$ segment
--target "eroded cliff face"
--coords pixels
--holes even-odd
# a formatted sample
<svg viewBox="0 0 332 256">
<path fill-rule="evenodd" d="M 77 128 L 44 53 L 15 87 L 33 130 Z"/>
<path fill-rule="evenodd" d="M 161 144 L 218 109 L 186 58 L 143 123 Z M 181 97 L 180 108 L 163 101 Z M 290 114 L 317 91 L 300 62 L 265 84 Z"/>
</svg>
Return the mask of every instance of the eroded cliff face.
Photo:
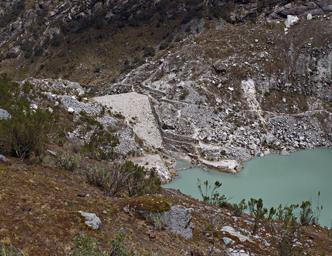
<svg viewBox="0 0 332 256">
<path fill-rule="evenodd" d="M 46 77 L 61 77 L 80 82 L 93 95 L 118 94 L 136 92 L 150 96 L 154 114 L 163 140 L 162 151 L 167 154 L 182 153 L 204 162 L 218 166 L 223 159 L 242 161 L 269 152 L 286 152 L 306 148 L 331 146 L 332 121 L 331 110 L 332 91 L 331 86 L 332 44 L 331 1 L 232 1 L 152 1 L 28 1 L 3 1 L 0 7 L 0 69 L 18 78 L 29 76 Z M 285 25 L 288 16 L 289 22 Z"/>
<path fill-rule="evenodd" d="M 329 17 L 321 17 L 314 20 L 303 19 L 286 33 L 282 19 L 279 23 L 265 21 L 255 24 L 249 23 L 236 26 L 222 22 L 204 22 L 206 29 L 194 37 L 184 39 L 154 59 L 146 63 L 119 79 L 117 83 L 109 84 L 99 94 L 127 93 L 133 90 L 153 97 L 154 106 L 160 122 L 166 149 L 191 154 L 202 161 L 213 161 L 216 165 L 223 159 L 247 160 L 255 156 L 273 152 L 286 152 L 307 148 L 331 146 L 331 99 L 332 95 L 331 82 L 331 23 Z"/>
</svg>

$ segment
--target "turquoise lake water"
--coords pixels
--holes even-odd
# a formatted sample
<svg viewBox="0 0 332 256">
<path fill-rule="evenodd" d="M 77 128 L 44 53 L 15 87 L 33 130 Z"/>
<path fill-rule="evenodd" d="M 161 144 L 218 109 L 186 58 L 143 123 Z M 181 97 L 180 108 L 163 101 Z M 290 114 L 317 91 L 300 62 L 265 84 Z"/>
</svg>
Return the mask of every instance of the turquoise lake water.
<svg viewBox="0 0 332 256">
<path fill-rule="evenodd" d="M 280 204 L 284 204 L 300 203 L 305 200 L 310 200 L 315 208 L 317 204 L 317 194 L 320 190 L 320 202 L 323 206 L 323 210 L 320 217 L 320 224 L 324 226 L 330 227 L 332 220 L 332 149 L 317 149 L 313 150 L 300 151 L 287 156 L 275 155 L 270 155 L 254 159 L 245 163 L 244 168 L 239 174 L 234 175 L 210 170 L 207 171 L 199 167 L 194 167 L 178 172 L 178 178 L 163 187 L 169 188 L 178 189 L 183 193 L 198 199 L 202 199 L 197 186 L 199 178 L 202 181 L 208 180 L 211 184 L 218 180 L 222 182 L 222 186 L 220 192 L 226 195 L 230 200 L 230 202 L 238 203 L 241 199 L 262 198 L 266 207 L 278 206 Z M 179 161 L 176 167 L 181 169 L 185 166 L 185 162 Z"/>
</svg>

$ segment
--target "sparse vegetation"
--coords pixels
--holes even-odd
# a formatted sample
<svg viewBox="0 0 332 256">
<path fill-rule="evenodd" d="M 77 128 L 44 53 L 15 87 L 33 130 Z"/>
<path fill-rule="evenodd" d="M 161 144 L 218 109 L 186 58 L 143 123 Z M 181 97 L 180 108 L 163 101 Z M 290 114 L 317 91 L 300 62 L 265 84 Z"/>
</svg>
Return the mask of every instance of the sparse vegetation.
<svg viewBox="0 0 332 256">
<path fill-rule="evenodd" d="M 282 221 L 284 225 L 284 229 L 288 229 L 300 225 L 306 226 L 307 225 L 318 224 L 319 217 L 323 207 L 320 203 L 320 193 L 318 191 L 316 211 L 314 212 L 310 201 L 303 201 L 300 205 L 296 204 L 286 205 L 287 206 L 280 205 L 276 208 L 273 207 L 269 209 L 265 208 L 262 199 L 257 199 L 251 198 L 247 203 L 245 199 L 243 199 L 237 204 L 229 203 L 225 195 L 220 194 L 218 190 L 223 184 L 217 180 L 213 186 L 207 180 L 202 183 L 198 180 L 198 188 L 204 202 L 226 208 L 233 211 L 235 216 L 241 216 L 246 209 L 254 219 L 253 235 L 256 233 L 259 226 L 259 223 L 265 220 L 273 221 L 275 220 Z"/>
<path fill-rule="evenodd" d="M 234 215 L 240 217 L 243 213 L 248 207 L 245 199 L 242 199 L 239 204 L 233 204 L 232 207 L 234 211 Z"/>
<path fill-rule="evenodd" d="M 0 106 L 7 110 L 10 114 L 11 118 L 4 120 L 0 120 L 0 147 L 1 151 L 6 153 L 23 159 L 34 155 L 38 156 L 43 153 L 45 145 L 48 141 L 48 137 L 52 130 L 54 129 L 55 119 L 54 115 L 42 109 L 32 109 L 28 100 L 20 92 L 19 85 L 10 81 L 5 78 L 0 78 Z"/>
<path fill-rule="evenodd" d="M 0 242 L 0 256 L 23 256 L 25 255 L 13 246 L 11 245 L 7 245 L 3 243 Z"/>
<path fill-rule="evenodd" d="M 114 166 L 111 170 L 106 170 L 101 168 L 97 168 L 91 169 L 86 172 L 87 179 L 89 183 L 99 187 L 103 189 L 108 195 L 113 196 L 118 195 L 121 193 L 126 193 L 130 196 L 149 194 L 153 194 L 159 191 L 161 183 L 160 180 L 153 171 L 146 173 L 143 167 L 141 167 L 129 161 L 119 165 Z"/>
<path fill-rule="evenodd" d="M 125 236 L 123 233 L 117 233 L 115 238 L 111 243 L 111 250 L 109 255 L 112 256 L 134 256 L 135 254 L 131 252 L 126 248 L 124 244 Z"/>
<path fill-rule="evenodd" d="M 88 154 L 89 156 L 98 160 L 114 160 L 115 156 L 114 149 L 119 143 L 117 136 L 113 134 L 111 130 L 98 129 L 96 130 L 95 130 L 90 139 L 88 143 L 86 143 L 83 147 L 83 152 Z"/>
<path fill-rule="evenodd" d="M 264 220 L 265 219 L 265 215 L 269 212 L 268 211 L 267 209 L 263 207 L 263 201 L 261 198 L 257 200 L 258 199 L 251 198 L 248 202 L 248 206 L 250 213 L 250 214 L 254 219 L 253 235 L 254 234 L 256 234 L 260 221 Z"/>
<path fill-rule="evenodd" d="M 86 235 L 80 235 L 76 237 L 75 237 L 74 241 L 75 243 L 75 247 L 74 251 L 69 255 L 72 256 L 104 256 L 108 255 L 107 253 L 102 251 L 99 246 L 97 241 L 95 239 L 90 237 Z"/>
<path fill-rule="evenodd" d="M 80 156 L 78 155 L 70 155 L 67 153 L 63 153 L 58 156 L 57 155 L 56 164 L 59 168 L 69 171 L 73 171 L 77 170 L 80 166 Z"/>
<path fill-rule="evenodd" d="M 219 193 L 218 190 L 222 185 L 222 183 L 218 181 L 216 181 L 213 185 L 209 184 L 209 181 L 207 180 L 203 182 L 203 185 L 199 179 L 198 181 L 198 188 L 202 198 L 204 202 L 206 202 L 210 204 L 219 206 L 223 206 L 227 200 L 227 198 Z"/>
<path fill-rule="evenodd" d="M 167 198 L 161 196 L 149 195 L 146 195 L 142 196 L 136 197 L 130 200 L 129 204 L 130 208 L 131 208 L 138 211 L 143 211 L 153 213 L 159 213 L 169 211 L 171 208 L 171 204 Z"/>
</svg>

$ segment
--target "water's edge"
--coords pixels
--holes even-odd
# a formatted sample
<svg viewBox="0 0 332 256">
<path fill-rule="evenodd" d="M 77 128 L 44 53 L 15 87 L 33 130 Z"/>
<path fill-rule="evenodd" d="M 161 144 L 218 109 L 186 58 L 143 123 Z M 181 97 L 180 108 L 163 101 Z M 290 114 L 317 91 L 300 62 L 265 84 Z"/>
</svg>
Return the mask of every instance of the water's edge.
<svg viewBox="0 0 332 256">
<path fill-rule="evenodd" d="M 207 168 L 203 166 L 194 166 L 187 162 L 181 161 L 177 162 L 178 176 L 171 182 L 163 186 L 167 188 L 179 189 L 183 193 L 201 200 L 197 185 L 197 179 L 203 180 L 209 180 L 211 183 L 217 180 L 221 180 L 223 184 L 220 192 L 231 198 L 231 202 L 237 203 L 243 198 L 249 199 L 251 197 L 258 198 L 262 197 L 267 207 L 277 206 L 281 203 L 283 204 L 300 203 L 306 200 L 311 200 L 314 206 L 317 200 L 317 192 L 321 191 L 321 198 L 324 208 L 322 215 L 322 225 L 330 226 L 332 218 L 332 199 L 328 198 L 332 191 L 330 184 L 332 181 L 332 149 L 322 149 L 305 150 L 292 153 L 286 156 L 277 154 L 272 154 L 244 162 L 241 172 L 234 174 L 225 173 Z"/>
</svg>

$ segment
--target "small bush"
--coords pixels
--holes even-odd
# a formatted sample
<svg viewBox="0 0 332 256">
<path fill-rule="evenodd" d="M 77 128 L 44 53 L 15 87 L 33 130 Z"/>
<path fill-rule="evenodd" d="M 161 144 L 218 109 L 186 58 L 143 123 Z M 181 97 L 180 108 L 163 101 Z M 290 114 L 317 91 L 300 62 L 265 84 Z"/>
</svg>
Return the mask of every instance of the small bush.
<svg viewBox="0 0 332 256">
<path fill-rule="evenodd" d="M 115 239 L 111 241 L 111 250 L 109 255 L 112 256 L 134 256 L 135 254 L 131 252 L 130 253 L 124 244 L 125 235 L 122 233 L 117 233 Z"/>
<path fill-rule="evenodd" d="M 95 131 L 91 137 L 89 142 L 85 144 L 82 151 L 88 153 L 91 157 L 95 158 L 98 160 L 113 160 L 115 157 L 114 149 L 119 143 L 118 137 L 114 135 L 110 130 L 99 129 Z"/>
<path fill-rule="evenodd" d="M 269 212 L 268 211 L 267 209 L 263 207 L 263 201 L 261 198 L 257 200 L 258 199 L 255 199 L 251 198 L 248 203 L 248 207 L 250 212 L 250 214 L 254 219 L 254 223 L 253 234 L 256 234 L 258 227 L 259 222 L 264 219 L 265 219 L 265 215 Z"/>
<path fill-rule="evenodd" d="M 102 251 L 101 251 L 96 240 L 88 236 L 84 235 L 81 235 L 74 238 L 75 245 L 75 249 L 74 250 L 70 255 L 71 256 L 104 256 L 109 255 Z"/>
<path fill-rule="evenodd" d="M 96 167 L 92 169 L 91 169 L 86 172 L 86 177 L 89 184 L 90 182 L 90 184 L 98 187 L 106 191 L 107 190 L 109 189 L 111 180 L 112 179 L 110 171 L 102 168 L 98 168 Z"/>
<path fill-rule="evenodd" d="M 204 202 L 221 207 L 228 205 L 226 196 L 221 194 L 217 191 L 222 185 L 222 183 L 218 181 L 216 181 L 212 187 L 211 183 L 210 185 L 208 180 L 204 181 L 203 183 L 203 185 L 199 179 L 198 182 L 198 188 L 202 198 Z"/>
<path fill-rule="evenodd" d="M 77 170 L 80 166 L 80 157 L 76 155 L 62 154 L 61 154 L 57 157 L 56 164 L 57 166 L 62 169 L 73 172 L 73 171 Z"/>
<path fill-rule="evenodd" d="M 54 115 L 41 109 L 36 109 L 38 110 L 31 109 L 30 104 L 26 98 L 22 95 L 18 84 L 11 82 L 5 78 L 1 77 L 0 80 L 0 106 L 6 109 L 10 113 L 11 117 L 10 119 L 0 120 L 0 150 L 4 152 L 23 159 L 32 155 L 38 156 L 44 151 L 44 147 L 48 140 L 48 136 L 54 128 L 55 119 Z"/>
<path fill-rule="evenodd" d="M 157 192 L 159 192 L 161 184 L 159 177 L 156 174 L 153 170 L 148 173 L 145 172 L 144 167 L 139 166 L 130 161 L 126 161 L 120 168 L 121 172 L 127 174 L 128 177 L 127 182 L 129 196 L 149 194 L 153 194 Z"/>
<path fill-rule="evenodd" d="M 151 57 L 155 56 L 155 49 L 152 47 L 145 47 L 144 50 L 143 56 L 146 57 Z"/>
<path fill-rule="evenodd" d="M 130 196 L 149 194 L 159 192 L 161 184 L 160 179 L 156 175 L 154 171 L 146 173 L 143 167 L 141 167 L 129 161 L 127 161 L 121 165 L 117 165 L 111 170 L 107 170 L 100 168 L 91 169 L 87 171 L 86 176 L 89 183 L 93 185 L 97 186 L 103 189 L 108 195 L 113 196 L 120 194 L 122 192 L 126 193 Z"/>
<path fill-rule="evenodd" d="M 301 225 L 307 225 L 311 224 L 314 218 L 312 209 L 310 201 L 306 201 L 302 202 L 302 203 L 300 207 L 301 208 L 300 217 L 300 221 Z"/>
<path fill-rule="evenodd" d="M 52 126 L 52 117 L 50 113 L 40 110 L 33 111 L 28 107 L 22 105 L 10 110 L 11 117 L 9 120 L 0 120 L 0 146 L 1 150 L 23 159 L 32 155 L 32 154 L 39 155 L 43 152 L 45 144 L 48 142 L 48 134 L 50 133 Z"/>
<path fill-rule="evenodd" d="M 239 217 L 243 214 L 244 210 L 246 210 L 248 206 L 247 207 L 246 200 L 244 199 L 242 199 L 239 204 L 234 204 L 233 203 L 232 208 L 234 212 L 234 215 Z"/>
</svg>

